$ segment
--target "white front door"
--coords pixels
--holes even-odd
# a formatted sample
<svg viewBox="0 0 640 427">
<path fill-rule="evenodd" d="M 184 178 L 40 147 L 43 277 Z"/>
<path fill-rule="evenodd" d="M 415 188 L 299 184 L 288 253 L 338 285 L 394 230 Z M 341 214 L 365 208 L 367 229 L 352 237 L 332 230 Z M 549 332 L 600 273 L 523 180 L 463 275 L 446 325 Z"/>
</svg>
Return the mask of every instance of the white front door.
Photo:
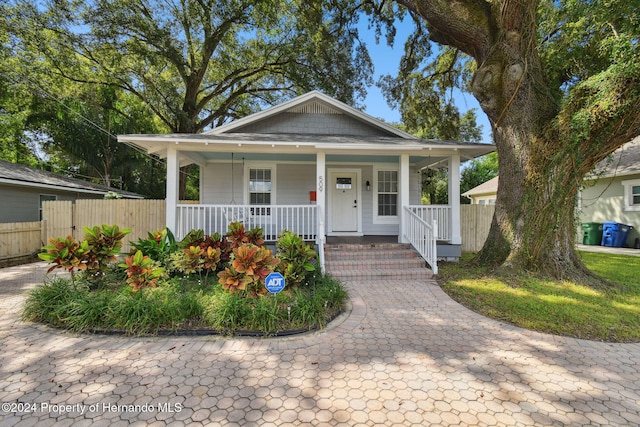
<svg viewBox="0 0 640 427">
<path fill-rule="evenodd" d="M 347 172 L 333 171 L 330 176 L 331 212 L 330 211 L 331 223 L 331 232 L 358 232 L 359 195 L 357 178 L 358 174 L 355 172 Z"/>
</svg>

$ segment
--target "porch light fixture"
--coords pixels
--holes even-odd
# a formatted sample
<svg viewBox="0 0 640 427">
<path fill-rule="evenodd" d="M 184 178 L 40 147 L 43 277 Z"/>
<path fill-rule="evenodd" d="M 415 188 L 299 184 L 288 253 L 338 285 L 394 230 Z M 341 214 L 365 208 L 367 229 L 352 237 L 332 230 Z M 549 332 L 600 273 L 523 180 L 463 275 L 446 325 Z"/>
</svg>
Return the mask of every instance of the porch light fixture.
<svg viewBox="0 0 640 427">
<path fill-rule="evenodd" d="M 367 180 L 366 183 L 366 191 L 370 191 L 370 181 Z"/>
</svg>

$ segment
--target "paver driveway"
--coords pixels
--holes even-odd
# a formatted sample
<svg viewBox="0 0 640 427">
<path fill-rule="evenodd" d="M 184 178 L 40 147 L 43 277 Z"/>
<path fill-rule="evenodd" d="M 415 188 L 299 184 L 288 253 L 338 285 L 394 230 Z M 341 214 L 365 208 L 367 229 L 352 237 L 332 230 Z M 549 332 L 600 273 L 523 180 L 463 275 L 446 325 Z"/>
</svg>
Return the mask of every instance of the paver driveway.
<svg viewBox="0 0 640 427">
<path fill-rule="evenodd" d="M 450 300 L 435 283 L 370 282 L 348 284 L 353 306 L 350 315 L 341 317 L 325 331 L 287 339 L 147 338 L 132 338 L 74 335 L 20 322 L 20 306 L 24 299 L 22 289 L 34 286 L 43 277 L 43 263 L 0 270 L 0 425 L 167 425 L 277 425 L 414 426 L 441 425 L 640 425 L 640 344 L 613 344 L 590 342 L 530 332 L 481 317 Z"/>
</svg>

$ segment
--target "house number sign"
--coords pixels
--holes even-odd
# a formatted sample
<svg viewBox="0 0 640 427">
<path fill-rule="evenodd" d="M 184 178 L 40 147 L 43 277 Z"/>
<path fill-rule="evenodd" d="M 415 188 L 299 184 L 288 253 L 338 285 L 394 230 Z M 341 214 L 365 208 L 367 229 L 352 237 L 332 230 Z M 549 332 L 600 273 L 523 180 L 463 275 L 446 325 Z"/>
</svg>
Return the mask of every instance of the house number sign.
<svg viewBox="0 0 640 427">
<path fill-rule="evenodd" d="M 318 191 L 321 192 L 323 191 L 323 176 L 319 176 L 318 179 Z"/>
</svg>

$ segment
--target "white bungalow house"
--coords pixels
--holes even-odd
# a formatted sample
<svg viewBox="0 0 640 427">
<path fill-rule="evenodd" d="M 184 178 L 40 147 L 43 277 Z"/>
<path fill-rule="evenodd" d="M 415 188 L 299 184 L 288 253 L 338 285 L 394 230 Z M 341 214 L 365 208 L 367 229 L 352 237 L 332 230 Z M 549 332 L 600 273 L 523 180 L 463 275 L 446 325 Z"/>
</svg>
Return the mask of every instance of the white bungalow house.
<svg viewBox="0 0 640 427">
<path fill-rule="evenodd" d="M 317 91 L 312 92 L 201 134 L 121 135 L 119 141 L 133 143 L 167 160 L 166 223 L 179 239 L 192 229 L 203 229 L 206 233 L 225 232 L 230 221 L 241 220 L 249 227 L 262 226 L 267 240 L 275 240 L 282 229 L 289 229 L 317 243 L 323 264 L 323 248 L 327 236 L 397 236 L 398 241 L 411 243 L 435 270 L 437 256 L 436 241 L 444 242 L 459 252 L 461 242 L 459 172 L 461 162 L 492 152 L 494 145 L 419 139 Z M 421 168 L 448 166 L 449 173 L 449 205 L 429 206 L 421 204 Z M 200 165 L 200 204 L 179 204 L 178 199 L 178 167 L 192 163 Z"/>
</svg>

